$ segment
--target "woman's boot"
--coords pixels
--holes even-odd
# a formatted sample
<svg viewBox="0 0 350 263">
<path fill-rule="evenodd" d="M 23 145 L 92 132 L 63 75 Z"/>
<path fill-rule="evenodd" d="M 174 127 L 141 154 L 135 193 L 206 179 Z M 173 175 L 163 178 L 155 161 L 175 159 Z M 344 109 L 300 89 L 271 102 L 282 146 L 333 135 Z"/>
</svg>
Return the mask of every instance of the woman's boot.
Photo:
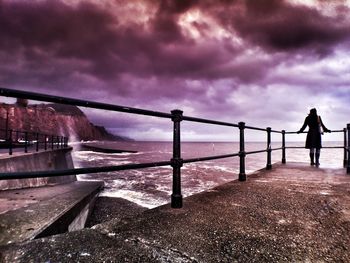
<svg viewBox="0 0 350 263">
<path fill-rule="evenodd" d="M 316 166 L 319 166 L 320 165 L 319 160 L 320 154 L 318 153 L 316 153 Z"/>
<path fill-rule="evenodd" d="M 310 163 L 311 165 L 315 165 L 314 158 L 314 153 L 309 153 L 310 159 Z"/>
</svg>

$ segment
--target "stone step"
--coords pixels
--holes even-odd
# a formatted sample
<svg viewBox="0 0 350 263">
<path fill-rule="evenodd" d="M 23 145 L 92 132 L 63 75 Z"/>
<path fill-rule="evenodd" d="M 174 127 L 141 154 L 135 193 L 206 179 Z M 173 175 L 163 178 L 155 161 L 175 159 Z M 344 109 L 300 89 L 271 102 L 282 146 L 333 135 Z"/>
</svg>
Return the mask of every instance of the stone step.
<svg viewBox="0 0 350 263">
<path fill-rule="evenodd" d="M 11 190 L 6 190 L 0 191 L 0 246 L 34 239 L 40 237 L 66 232 L 83 228 L 87 217 L 93 206 L 94 199 L 103 187 L 103 182 L 96 181 L 92 182 L 80 181 L 66 184 Z"/>
</svg>

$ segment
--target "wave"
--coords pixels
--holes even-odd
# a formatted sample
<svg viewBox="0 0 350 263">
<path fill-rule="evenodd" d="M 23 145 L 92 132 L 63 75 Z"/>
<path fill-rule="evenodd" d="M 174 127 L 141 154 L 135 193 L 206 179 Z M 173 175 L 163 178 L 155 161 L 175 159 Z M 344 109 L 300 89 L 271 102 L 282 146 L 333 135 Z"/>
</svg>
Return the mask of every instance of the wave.
<svg viewBox="0 0 350 263">
<path fill-rule="evenodd" d="M 118 198 L 122 198 L 129 201 L 150 209 L 167 203 L 168 201 L 169 200 L 164 200 L 160 198 L 143 192 L 139 192 L 132 190 L 127 190 L 124 189 L 120 190 L 106 190 L 101 193 L 100 196 L 113 197 Z"/>
</svg>

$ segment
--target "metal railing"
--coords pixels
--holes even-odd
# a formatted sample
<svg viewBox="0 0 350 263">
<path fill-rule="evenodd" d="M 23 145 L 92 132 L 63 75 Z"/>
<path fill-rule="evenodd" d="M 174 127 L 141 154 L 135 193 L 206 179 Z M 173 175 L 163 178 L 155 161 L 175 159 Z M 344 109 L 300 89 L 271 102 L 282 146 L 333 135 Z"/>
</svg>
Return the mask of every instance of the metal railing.
<svg viewBox="0 0 350 263">
<path fill-rule="evenodd" d="M 321 148 L 336 149 L 342 149 L 344 150 L 343 155 L 343 167 L 347 168 L 347 173 L 350 174 L 350 163 L 349 159 L 350 145 L 350 124 L 347 124 L 347 128 L 343 128 L 342 130 L 333 130 L 330 132 L 335 133 L 343 133 L 343 142 L 344 142 L 343 146 L 324 146 Z M 284 158 L 282 158 L 282 163 L 286 163 L 285 156 L 285 149 L 289 149 L 306 148 L 302 146 L 289 146 L 284 148 L 282 155 L 283 153 Z M 296 134 L 299 132 L 289 132 L 281 131 L 285 134 Z M 283 142 L 282 142 L 285 146 L 285 139 L 283 136 Z M 304 133 L 308 133 L 306 132 L 301 132 Z"/>
<path fill-rule="evenodd" d="M 174 208 L 182 208 L 181 178 L 181 168 L 184 164 L 239 156 L 239 181 L 246 181 L 245 163 L 245 159 L 247 155 L 267 152 L 266 169 L 272 169 L 271 158 L 272 151 L 282 150 L 282 163 L 286 163 L 286 149 L 295 147 L 286 147 L 285 142 L 285 138 L 286 134 L 292 134 L 297 132 L 290 132 L 274 130 L 269 127 L 265 128 L 246 126 L 244 122 L 240 122 L 237 124 L 187 116 L 184 116 L 182 111 L 177 109 L 167 113 L 115 105 L 83 100 L 74 99 L 22 91 L 6 89 L 0 87 L 0 96 L 30 99 L 40 101 L 58 103 L 119 112 L 157 117 L 169 119 L 173 122 L 173 154 L 171 160 L 165 161 L 146 163 L 111 166 L 81 168 L 51 171 L 4 173 L 0 174 L 0 180 L 11 179 L 18 179 L 38 177 L 45 177 L 82 174 L 117 171 L 133 169 L 147 168 L 165 166 L 172 166 L 173 172 L 173 180 L 171 200 L 171 206 Z M 203 157 L 186 159 L 181 158 L 181 122 L 183 121 L 216 125 L 230 127 L 239 129 L 239 152 L 229 154 Z M 267 146 L 265 149 L 254 151 L 245 151 L 245 130 L 248 129 L 262 132 L 266 132 L 267 140 L 266 138 Z M 344 148 L 344 166 L 347 165 L 347 173 L 350 173 L 349 148 L 350 150 L 350 124 L 348 124 L 346 129 L 333 131 L 332 132 L 344 132 L 344 146 L 334 147 L 337 148 Z M 271 143 L 271 133 L 281 134 L 282 138 L 282 146 L 277 148 L 272 148 Z"/>
<path fill-rule="evenodd" d="M 68 147 L 69 138 L 64 136 L 50 135 L 37 132 L 32 132 L 24 131 L 9 129 L 0 129 L 0 134 L 2 134 L 0 137 L 1 141 L 0 142 L 0 148 L 4 149 L 8 149 L 9 156 L 12 155 L 15 148 L 23 148 L 25 153 L 28 153 L 30 150 L 38 152 L 40 150 L 57 149 L 64 148 Z"/>
</svg>

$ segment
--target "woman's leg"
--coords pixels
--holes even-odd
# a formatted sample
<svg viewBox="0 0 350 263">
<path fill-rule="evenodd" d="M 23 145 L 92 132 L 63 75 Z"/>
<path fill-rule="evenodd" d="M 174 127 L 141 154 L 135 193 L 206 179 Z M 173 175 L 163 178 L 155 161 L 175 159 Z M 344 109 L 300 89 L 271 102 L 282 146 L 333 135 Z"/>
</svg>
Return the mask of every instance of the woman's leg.
<svg viewBox="0 0 350 263">
<path fill-rule="evenodd" d="M 315 165 L 314 158 L 315 148 L 310 148 L 310 154 L 309 152 L 310 159 L 310 163 L 311 165 Z"/>
<path fill-rule="evenodd" d="M 316 151 L 316 165 L 319 166 L 320 165 L 319 161 L 320 153 L 320 148 L 317 148 Z"/>
</svg>

